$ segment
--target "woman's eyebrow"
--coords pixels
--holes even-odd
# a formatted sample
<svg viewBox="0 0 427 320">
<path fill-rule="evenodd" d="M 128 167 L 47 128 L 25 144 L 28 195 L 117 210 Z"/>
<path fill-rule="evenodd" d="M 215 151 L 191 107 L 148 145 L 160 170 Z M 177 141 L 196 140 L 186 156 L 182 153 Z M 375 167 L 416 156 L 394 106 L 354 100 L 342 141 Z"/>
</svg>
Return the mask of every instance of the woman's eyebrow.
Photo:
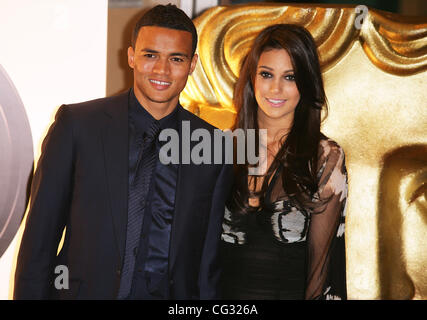
<svg viewBox="0 0 427 320">
<path fill-rule="evenodd" d="M 266 66 L 262 65 L 257 68 L 262 68 L 267 69 L 273 71 L 271 70 L 275 70 L 273 68 Z M 283 72 L 284 73 L 294 72 L 294 70 L 292 69 L 290 69 Z"/>
<path fill-rule="evenodd" d="M 273 70 L 273 68 L 266 66 L 262 65 L 257 68 L 264 68 L 269 70 Z"/>
</svg>

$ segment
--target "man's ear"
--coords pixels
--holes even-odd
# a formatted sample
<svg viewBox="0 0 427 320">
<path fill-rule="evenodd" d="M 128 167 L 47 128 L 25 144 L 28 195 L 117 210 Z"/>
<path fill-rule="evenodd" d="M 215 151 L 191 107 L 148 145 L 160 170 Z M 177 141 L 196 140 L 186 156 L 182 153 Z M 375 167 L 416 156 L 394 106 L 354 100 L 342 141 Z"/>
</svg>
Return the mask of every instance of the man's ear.
<svg viewBox="0 0 427 320">
<path fill-rule="evenodd" d="M 191 75 L 193 72 L 196 66 L 198 59 L 198 55 L 195 53 L 192 58 L 191 62 L 189 75 Z"/>
<path fill-rule="evenodd" d="M 133 70 L 134 66 L 134 50 L 132 46 L 129 46 L 127 51 L 128 57 L 128 64 Z"/>
</svg>

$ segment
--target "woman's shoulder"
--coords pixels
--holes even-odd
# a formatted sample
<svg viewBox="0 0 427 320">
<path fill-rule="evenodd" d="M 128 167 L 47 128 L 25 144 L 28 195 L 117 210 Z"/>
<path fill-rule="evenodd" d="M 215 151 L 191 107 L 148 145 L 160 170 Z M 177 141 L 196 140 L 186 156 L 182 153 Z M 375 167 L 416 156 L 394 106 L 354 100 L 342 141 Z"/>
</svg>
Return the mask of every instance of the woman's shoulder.
<svg viewBox="0 0 427 320">
<path fill-rule="evenodd" d="M 338 161 L 340 159 L 344 158 L 344 151 L 342 147 L 335 141 L 332 139 L 325 136 L 324 136 L 320 139 L 319 144 L 319 158 L 321 163 L 323 161 L 321 160 L 326 160 L 333 161 L 334 159 Z"/>
<path fill-rule="evenodd" d="M 346 174 L 345 156 L 343 148 L 334 140 L 324 136 L 319 143 L 318 173 L 318 177 L 321 181 L 320 177 L 327 178 L 334 172 L 339 173 L 345 176 Z"/>
<path fill-rule="evenodd" d="M 317 175 L 319 180 L 318 184 L 320 189 L 317 191 L 325 197 L 334 194 L 341 194 L 340 201 L 347 197 L 347 171 L 346 169 L 344 152 L 340 145 L 332 139 L 326 138 L 320 141 L 320 148 L 319 152 L 320 156 L 318 164 L 318 171 Z"/>
</svg>

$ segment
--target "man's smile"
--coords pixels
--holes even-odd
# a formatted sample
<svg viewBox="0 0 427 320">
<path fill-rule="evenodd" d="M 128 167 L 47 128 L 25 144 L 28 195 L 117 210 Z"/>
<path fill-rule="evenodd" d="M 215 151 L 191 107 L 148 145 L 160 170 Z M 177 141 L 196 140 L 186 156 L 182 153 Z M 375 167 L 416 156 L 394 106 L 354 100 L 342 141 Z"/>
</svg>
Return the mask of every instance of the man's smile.
<svg viewBox="0 0 427 320">
<path fill-rule="evenodd" d="M 171 82 L 164 81 L 153 79 L 149 79 L 149 81 L 154 88 L 158 90 L 163 90 L 169 88 L 169 86 L 173 83 Z"/>
</svg>

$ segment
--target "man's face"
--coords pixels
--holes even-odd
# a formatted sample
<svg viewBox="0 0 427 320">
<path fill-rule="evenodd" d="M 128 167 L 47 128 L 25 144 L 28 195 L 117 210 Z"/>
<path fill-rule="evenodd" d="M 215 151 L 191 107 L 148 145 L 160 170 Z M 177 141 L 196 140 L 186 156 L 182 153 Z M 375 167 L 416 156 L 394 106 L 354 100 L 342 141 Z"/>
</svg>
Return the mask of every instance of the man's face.
<svg viewBox="0 0 427 320">
<path fill-rule="evenodd" d="M 140 30 L 135 43 L 135 48 L 128 47 L 128 61 L 129 65 L 134 71 L 134 91 L 137 98 L 141 104 L 154 118 L 159 119 L 169 114 L 174 109 L 178 102 L 180 93 L 184 88 L 186 84 L 188 76 L 192 73 L 196 65 L 197 59 L 197 55 L 192 56 L 192 36 L 190 32 L 154 26 L 144 26 Z"/>
</svg>

